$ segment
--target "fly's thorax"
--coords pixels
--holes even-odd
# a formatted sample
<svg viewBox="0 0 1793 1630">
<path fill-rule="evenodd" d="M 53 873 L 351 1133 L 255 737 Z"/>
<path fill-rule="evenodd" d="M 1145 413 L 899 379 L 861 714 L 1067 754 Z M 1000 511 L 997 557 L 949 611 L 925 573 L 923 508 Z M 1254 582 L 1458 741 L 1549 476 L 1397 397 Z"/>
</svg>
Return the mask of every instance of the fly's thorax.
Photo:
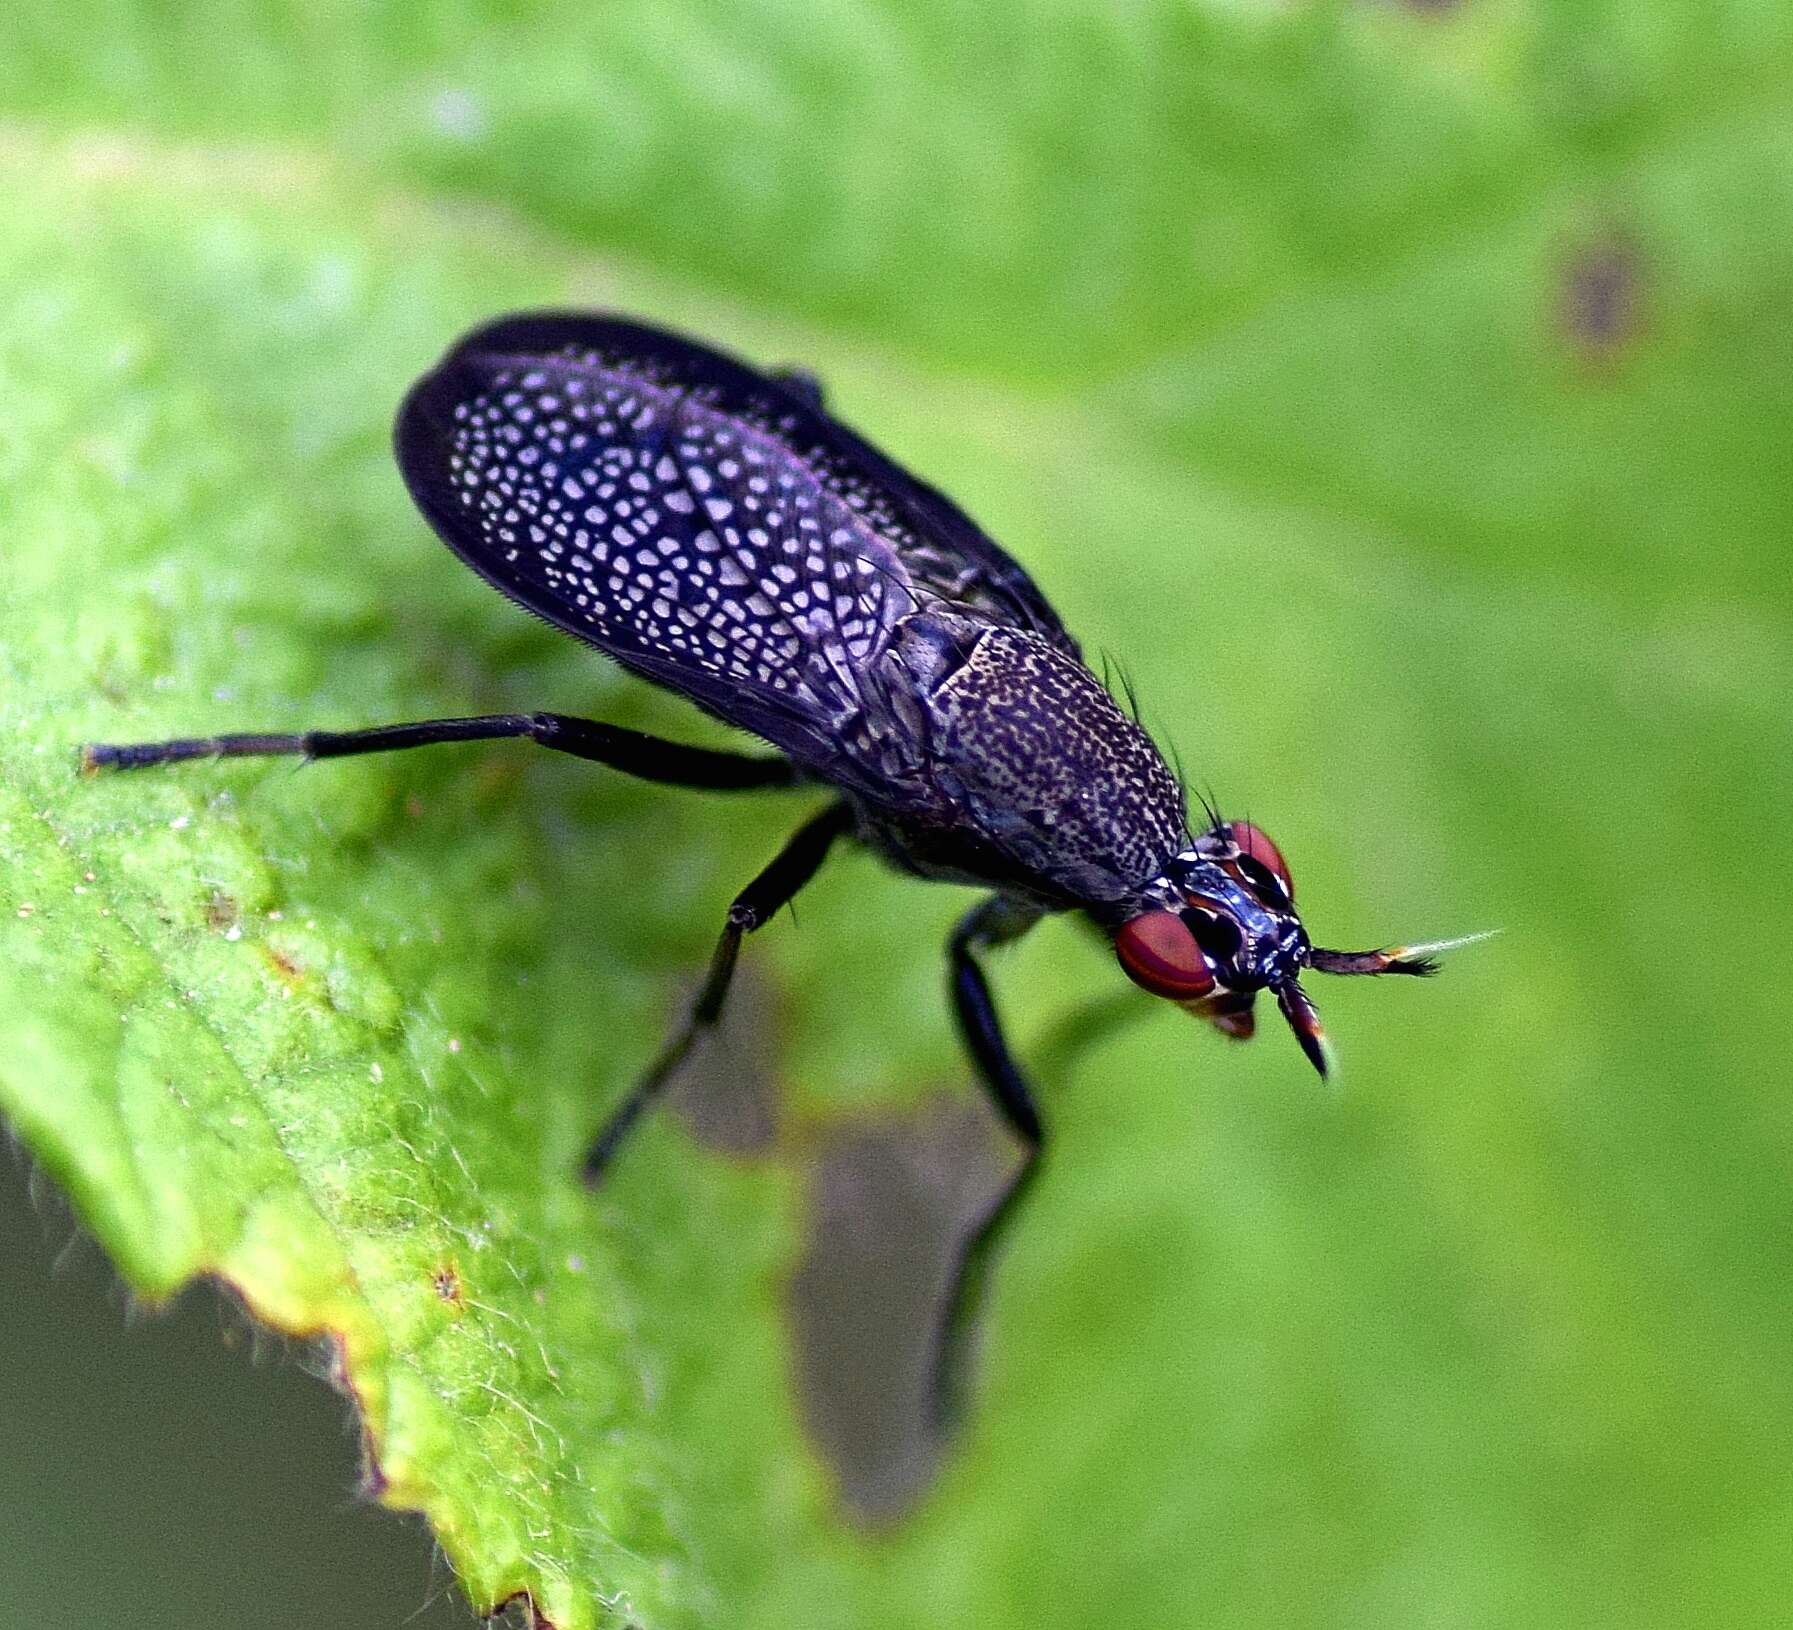
<svg viewBox="0 0 1793 1630">
<path fill-rule="evenodd" d="M 1036 874 L 1042 891 L 1065 903 L 1107 902 L 1133 893 L 1177 852 L 1184 825 L 1181 788 L 1150 739 L 1081 663 L 1041 637 L 935 610 L 912 617 L 898 631 L 894 655 L 913 685 L 906 700 L 919 712 L 929 773 L 981 838 L 999 847 L 1022 871 Z"/>
</svg>

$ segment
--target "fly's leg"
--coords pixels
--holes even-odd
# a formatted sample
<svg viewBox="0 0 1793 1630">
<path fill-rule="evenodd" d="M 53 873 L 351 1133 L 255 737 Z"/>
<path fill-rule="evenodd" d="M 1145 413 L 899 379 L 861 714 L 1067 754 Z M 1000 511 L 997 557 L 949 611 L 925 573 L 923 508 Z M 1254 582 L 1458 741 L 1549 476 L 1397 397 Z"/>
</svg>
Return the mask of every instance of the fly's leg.
<svg viewBox="0 0 1793 1630">
<path fill-rule="evenodd" d="M 772 918 L 815 875 L 835 840 L 852 828 L 851 806 L 839 801 L 827 807 L 798 830 L 771 863 L 738 894 L 730 908 L 703 983 L 690 1010 L 663 1045 L 661 1051 L 600 1130 L 587 1152 L 583 1170 L 587 1184 L 600 1181 L 623 1138 L 666 1086 L 701 1034 L 716 1023 L 727 997 L 742 939 Z"/>
<path fill-rule="evenodd" d="M 782 757 L 711 750 L 669 742 L 620 727 L 556 713 L 540 712 L 419 721 L 343 732 L 315 731 L 291 734 L 232 734 L 127 745 L 89 745 L 81 751 L 84 771 L 131 769 L 199 758 L 286 755 L 315 759 L 406 749 L 440 743 L 525 738 L 547 748 L 603 764 L 644 780 L 701 789 L 734 790 L 795 786 L 799 780 L 795 767 Z"/>
<path fill-rule="evenodd" d="M 1043 1129 L 1032 1091 L 1007 1046 L 977 951 L 1017 938 L 1037 921 L 1040 913 L 995 895 L 962 918 L 949 939 L 948 950 L 955 1019 L 981 1084 L 1022 1146 L 1023 1161 L 1006 1188 L 959 1244 L 935 1341 L 930 1395 L 935 1423 L 942 1430 L 950 1427 L 958 1411 L 965 1378 L 967 1344 L 991 1261 L 1037 1174 L 1044 1141 Z"/>
</svg>

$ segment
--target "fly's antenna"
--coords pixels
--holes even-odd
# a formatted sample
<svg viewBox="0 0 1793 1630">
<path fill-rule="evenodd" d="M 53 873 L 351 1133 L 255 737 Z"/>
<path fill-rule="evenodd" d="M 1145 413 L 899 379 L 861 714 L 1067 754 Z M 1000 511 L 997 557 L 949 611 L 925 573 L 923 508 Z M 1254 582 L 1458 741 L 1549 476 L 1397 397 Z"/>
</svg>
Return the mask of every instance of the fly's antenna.
<svg viewBox="0 0 1793 1630">
<path fill-rule="evenodd" d="M 1494 929 L 1442 940 L 1357 952 L 1346 952 L 1312 948 L 1306 956 L 1307 965 L 1320 972 L 1343 975 L 1403 974 L 1426 977 L 1436 974 L 1440 968 L 1438 956 L 1494 937 L 1502 930 Z"/>
<path fill-rule="evenodd" d="M 1489 940 L 1501 934 L 1504 930 L 1496 928 L 1471 933 L 1437 941 L 1421 943 L 1395 948 L 1393 954 L 1405 957 L 1412 956 L 1433 957 Z"/>
</svg>

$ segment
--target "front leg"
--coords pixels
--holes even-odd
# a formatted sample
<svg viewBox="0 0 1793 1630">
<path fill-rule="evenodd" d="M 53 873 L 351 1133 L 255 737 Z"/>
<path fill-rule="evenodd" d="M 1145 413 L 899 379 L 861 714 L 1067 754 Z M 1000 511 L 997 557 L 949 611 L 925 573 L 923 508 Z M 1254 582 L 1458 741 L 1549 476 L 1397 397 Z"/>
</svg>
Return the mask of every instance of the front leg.
<svg viewBox="0 0 1793 1630">
<path fill-rule="evenodd" d="M 584 1179 L 589 1185 L 600 1181 L 619 1145 L 640 1116 L 662 1092 L 701 1034 L 716 1023 L 726 1000 L 743 937 L 762 926 L 806 884 L 821 865 L 834 841 L 853 827 L 852 808 L 843 801 L 829 805 L 797 831 L 771 863 L 740 892 L 731 905 L 702 987 L 688 1014 L 663 1045 L 661 1051 L 601 1128 L 584 1158 Z"/>
<path fill-rule="evenodd" d="M 948 1429 L 958 1413 L 965 1376 L 967 1342 L 992 1257 L 1038 1172 L 1045 1139 L 1033 1093 L 1005 1042 L 989 987 L 975 952 L 1017 938 L 1040 919 L 1041 912 L 999 895 L 980 904 L 957 925 L 947 945 L 955 1019 L 982 1086 L 1022 1146 L 1022 1163 L 1006 1188 L 962 1240 L 954 1264 L 934 1346 L 931 1398 L 935 1426 Z"/>
</svg>

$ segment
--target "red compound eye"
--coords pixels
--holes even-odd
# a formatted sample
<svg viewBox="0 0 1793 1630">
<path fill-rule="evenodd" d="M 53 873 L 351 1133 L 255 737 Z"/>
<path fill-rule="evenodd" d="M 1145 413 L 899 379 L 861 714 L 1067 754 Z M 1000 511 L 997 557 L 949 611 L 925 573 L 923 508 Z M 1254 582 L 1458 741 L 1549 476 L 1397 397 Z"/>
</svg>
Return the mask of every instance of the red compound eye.
<svg viewBox="0 0 1793 1630">
<path fill-rule="evenodd" d="M 1113 944 L 1122 969 L 1132 981 L 1153 994 L 1177 1000 L 1197 999 L 1214 989 L 1215 975 L 1196 940 L 1179 915 L 1167 910 L 1152 910 L 1130 920 L 1119 929 Z"/>
<path fill-rule="evenodd" d="M 1271 839 L 1261 829 L 1249 822 L 1236 820 L 1225 823 L 1233 842 L 1242 852 L 1269 870 L 1281 884 L 1290 901 L 1294 900 L 1294 889 L 1288 869 L 1280 851 Z"/>
</svg>

